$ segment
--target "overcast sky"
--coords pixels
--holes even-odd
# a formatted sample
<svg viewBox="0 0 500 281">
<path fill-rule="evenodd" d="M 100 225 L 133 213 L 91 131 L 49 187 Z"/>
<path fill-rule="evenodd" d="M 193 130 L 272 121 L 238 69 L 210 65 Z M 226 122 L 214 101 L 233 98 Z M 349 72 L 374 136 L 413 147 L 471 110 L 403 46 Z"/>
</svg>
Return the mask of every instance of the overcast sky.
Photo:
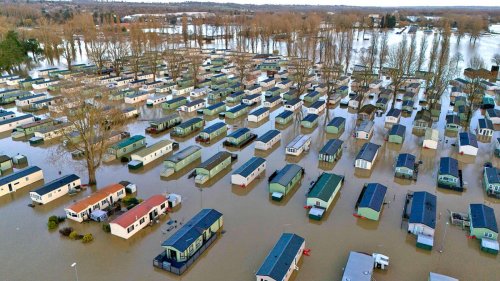
<svg viewBox="0 0 500 281">
<path fill-rule="evenodd" d="M 308 0 L 310 1 L 302 0 L 233 0 L 229 1 L 221 0 L 192 0 L 198 2 L 240 3 L 243 4 L 294 4 L 301 5 L 299 4 L 318 5 L 338 5 L 361 6 L 399 6 L 397 5 L 406 6 L 500 6 L 500 0 L 420 0 L 416 1 L 410 0 L 403 1 L 397 0 Z M 184 2 L 182 1 L 153 0 L 143 0 L 145 2 Z M 141 0 L 134 0 L 140 2 Z"/>
</svg>

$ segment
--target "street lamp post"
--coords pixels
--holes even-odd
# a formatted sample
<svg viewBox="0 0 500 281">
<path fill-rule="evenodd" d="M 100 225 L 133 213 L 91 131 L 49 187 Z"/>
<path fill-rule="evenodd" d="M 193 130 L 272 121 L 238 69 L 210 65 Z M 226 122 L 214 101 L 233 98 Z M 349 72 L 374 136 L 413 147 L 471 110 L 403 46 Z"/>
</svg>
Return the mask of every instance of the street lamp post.
<svg viewBox="0 0 500 281">
<path fill-rule="evenodd" d="M 77 270 L 77 264 L 75 261 L 72 265 L 71 263 L 71 267 L 74 268 L 75 272 L 75 275 L 76 281 L 79 281 Z"/>
</svg>

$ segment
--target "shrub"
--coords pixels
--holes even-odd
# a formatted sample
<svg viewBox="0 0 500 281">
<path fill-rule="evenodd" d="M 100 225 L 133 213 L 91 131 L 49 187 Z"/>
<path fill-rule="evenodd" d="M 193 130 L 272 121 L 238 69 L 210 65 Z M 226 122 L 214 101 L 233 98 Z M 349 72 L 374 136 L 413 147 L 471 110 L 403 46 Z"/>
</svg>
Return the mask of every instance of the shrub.
<svg viewBox="0 0 500 281">
<path fill-rule="evenodd" d="M 132 196 L 126 196 L 122 199 L 125 206 L 136 205 L 139 203 L 139 200 L 136 198 Z"/>
<path fill-rule="evenodd" d="M 65 227 L 61 229 L 60 228 L 59 233 L 62 235 L 67 237 L 73 232 L 73 228 L 71 227 Z"/>
<path fill-rule="evenodd" d="M 58 217 L 57 218 L 58 223 L 61 223 L 65 221 L 66 217 L 62 216 Z"/>
<path fill-rule="evenodd" d="M 76 231 L 72 231 L 69 235 L 69 238 L 74 240 L 78 240 L 79 239 L 79 235 Z"/>
<path fill-rule="evenodd" d="M 90 233 L 83 235 L 82 242 L 84 243 L 88 243 L 93 241 L 93 239 L 94 239 L 92 234 Z"/>
<path fill-rule="evenodd" d="M 49 230 L 53 230 L 57 228 L 58 226 L 58 224 L 56 222 L 52 221 L 48 221 L 47 225 Z"/>
<path fill-rule="evenodd" d="M 48 219 L 49 222 L 53 221 L 54 222 L 57 224 L 59 223 L 59 220 L 57 216 L 53 215 L 54 216 L 50 216 Z"/>
<path fill-rule="evenodd" d="M 111 232 L 111 229 L 109 224 L 107 223 L 102 225 L 102 230 L 103 228 L 104 232 L 109 233 Z"/>
</svg>

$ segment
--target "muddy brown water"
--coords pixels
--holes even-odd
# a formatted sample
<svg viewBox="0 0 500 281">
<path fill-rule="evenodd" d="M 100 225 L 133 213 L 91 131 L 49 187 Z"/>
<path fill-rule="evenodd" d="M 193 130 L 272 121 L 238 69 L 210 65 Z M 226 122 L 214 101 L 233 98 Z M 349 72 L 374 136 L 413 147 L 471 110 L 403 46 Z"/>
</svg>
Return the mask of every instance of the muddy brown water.
<svg viewBox="0 0 500 281">
<path fill-rule="evenodd" d="M 266 174 L 244 189 L 230 184 L 230 170 L 199 188 L 188 176 L 195 164 L 168 179 L 160 178 L 162 167 L 161 161 L 156 161 L 145 168 L 132 173 L 128 171 L 126 164 L 116 161 L 108 165 L 104 164 L 98 172 L 98 188 L 125 179 L 137 184 L 139 198 L 146 198 L 157 193 L 174 192 L 183 196 L 182 206 L 171 213 L 158 224 L 144 229 L 127 241 L 103 232 L 99 223 L 79 223 L 67 221 L 62 226 L 72 226 L 81 233 L 92 233 L 96 240 L 87 245 L 60 237 L 59 233 L 46 230 L 46 221 L 51 214 L 63 215 L 65 207 L 91 193 L 90 189 L 73 197 L 65 196 L 45 206 L 29 207 L 29 187 L 0 199 L 0 281 L 46 280 L 75 280 L 75 273 L 70 264 L 76 261 L 79 280 L 255 280 L 254 274 L 282 232 L 294 232 L 305 238 L 307 248 L 311 248 L 311 256 L 304 256 L 293 280 L 319 281 L 340 279 L 350 251 L 377 252 L 391 257 L 388 271 L 375 271 L 374 278 L 379 281 L 426 280 L 430 271 L 446 274 L 464 280 L 498 280 L 499 257 L 480 252 L 478 240 L 468 240 L 465 231 L 456 226 L 448 226 L 445 242 L 443 239 L 448 210 L 467 212 L 469 203 L 484 203 L 494 208 L 498 219 L 500 215 L 499 201 L 486 197 L 481 184 L 482 166 L 487 160 L 499 167 L 499 161 L 493 156 L 494 144 L 480 142 L 478 157 L 465 157 L 457 155 L 456 138 L 444 136 L 442 121 L 436 125 L 440 130 L 439 150 L 421 150 L 422 137 L 411 134 L 411 123 L 416 111 L 409 117 L 403 117 L 400 123 L 407 126 L 406 138 L 403 145 L 389 145 L 384 140 L 384 117 L 375 117 L 376 128 L 371 141 L 383 146 L 372 173 L 355 170 L 353 166 L 355 157 L 363 142 L 351 138 L 357 115 L 351 110 L 338 107 L 329 111 L 332 116 L 346 116 L 346 131 L 339 137 L 344 141 L 342 158 L 338 163 L 327 165 L 318 163 L 318 152 L 330 136 L 325 133 L 323 127 L 325 112 L 321 114 L 318 127 L 312 133 L 312 150 L 293 160 L 285 157 L 284 148 L 301 130 L 298 122 L 282 127 L 282 140 L 269 152 L 255 152 L 253 142 L 237 152 L 239 157 L 231 166 L 232 171 L 255 155 L 267 158 Z M 152 259 L 162 251 L 161 244 L 173 231 L 165 232 L 167 219 L 187 222 L 201 208 L 214 208 L 223 213 L 225 234 L 181 277 L 153 268 Z M 401 228 L 401 215 L 406 192 L 422 190 L 438 195 L 438 216 L 434 249 L 430 251 L 416 249 L 414 237 Z M 37 165 L 44 169 L 45 180 L 52 180 L 61 174 L 78 173 L 86 181 L 86 176 L 69 156 L 53 157 L 57 145 L 51 144 L 33 147 L 26 141 L 13 141 L 7 133 L 0 140 L 0 153 L 12 155 L 19 153 L 28 155 L 30 165 Z M 309 184 L 324 171 L 345 175 L 346 181 L 337 198 L 323 220 L 319 222 L 309 220 L 304 205 Z M 267 189 L 267 177 L 274 171 L 283 167 L 287 161 L 295 162 L 305 168 L 306 173 L 299 186 L 282 203 L 270 201 Z M 353 217 L 354 206 L 363 185 L 368 182 L 377 182 L 388 186 L 386 205 L 378 223 Z M 436 187 L 436 172 L 440 156 L 458 157 L 468 189 L 462 193 L 444 191 Z M 422 162 L 417 182 L 394 179 L 393 174 L 394 159 L 401 152 L 414 153 Z M 142 116 L 127 127 L 131 134 L 143 134 L 149 120 L 167 114 L 157 107 L 147 108 L 138 104 Z M 268 123 L 249 126 L 244 118 L 230 121 L 231 130 L 246 126 L 259 135 L 274 127 L 274 118 L 282 109 L 272 110 Z M 215 153 L 225 149 L 222 145 L 223 137 L 203 147 L 201 159 L 206 160 Z M 194 135 L 179 140 L 181 149 L 194 143 Z M 153 136 L 146 135 L 149 144 L 164 138 L 170 138 L 167 133 Z M 448 104 L 444 101 L 440 121 L 444 119 Z M 473 127 L 481 113 L 474 114 Z M 219 121 L 213 118 L 206 125 Z"/>
</svg>

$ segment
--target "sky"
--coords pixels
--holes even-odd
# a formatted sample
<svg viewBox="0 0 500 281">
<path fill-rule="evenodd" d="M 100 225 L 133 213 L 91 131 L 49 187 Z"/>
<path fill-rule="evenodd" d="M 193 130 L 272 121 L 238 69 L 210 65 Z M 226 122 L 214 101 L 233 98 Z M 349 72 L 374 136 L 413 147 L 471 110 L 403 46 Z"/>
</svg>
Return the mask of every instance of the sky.
<svg viewBox="0 0 500 281">
<path fill-rule="evenodd" d="M 312 5 L 338 5 L 361 6 L 500 6 L 500 0 L 421 0 L 415 1 L 413 0 L 407 1 L 395 0 L 312 0 L 308 1 L 302 0 L 271 0 L 273 1 L 265 0 L 192 0 L 198 2 L 211 2 L 228 3 L 251 4 L 292 4 L 301 5 L 305 4 Z M 143 0 L 145 2 L 184 2 L 182 1 L 154 0 Z M 137 1 L 142 1 L 140 0 L 134 0 Z"/>
</svg>

